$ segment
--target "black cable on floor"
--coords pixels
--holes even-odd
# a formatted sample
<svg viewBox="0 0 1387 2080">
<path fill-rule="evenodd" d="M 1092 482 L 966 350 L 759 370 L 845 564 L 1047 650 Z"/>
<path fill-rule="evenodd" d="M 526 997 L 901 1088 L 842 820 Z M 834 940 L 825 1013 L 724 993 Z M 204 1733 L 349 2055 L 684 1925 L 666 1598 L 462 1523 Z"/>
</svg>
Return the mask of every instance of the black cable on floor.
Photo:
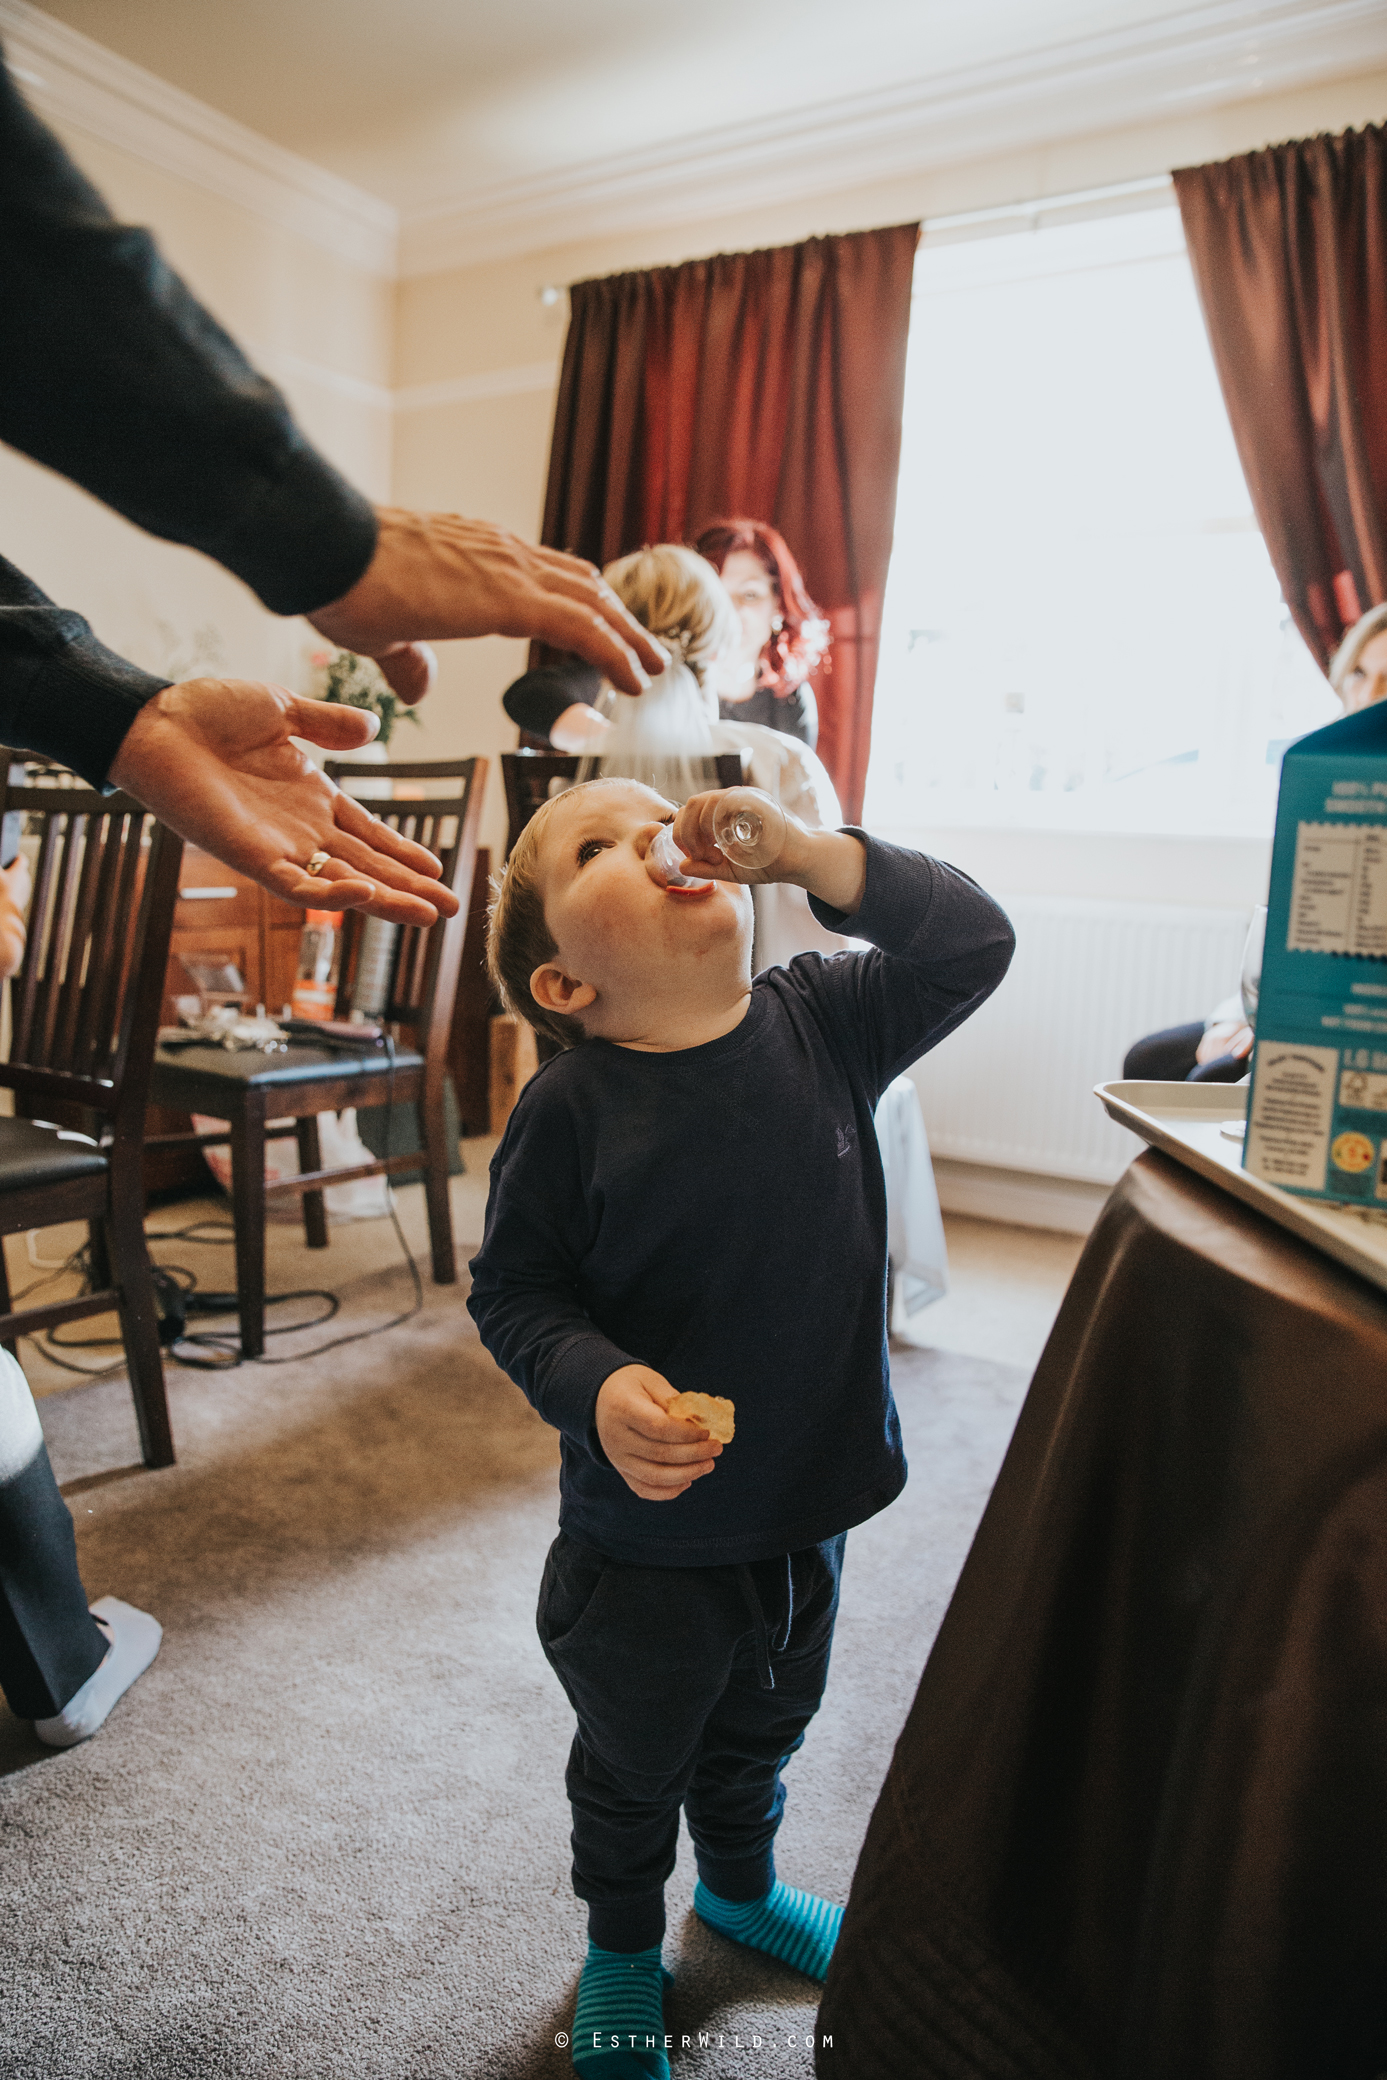
<svg viewBox="0 0 1387 2080">
<path fill-rule="evenodd" d="M 171 1359 L 192 1369 L 225 1370 L 243 1362 L 238 1346 L 232 1350 L 230 1337 L 220 1332 L 192 1332 L 164 1346 Z M 124 1358 L 102 1366 L 77 1366 L 60 1357 L 57 1352 L 124 1346 L 121 1336 L 92 1338 L 59 1337 L 54 1329 L 38 1333 L 34 1339 L 47 1358 L 61 1369 L 94 1379 L 126 1368 Z M 322 1312 L 309 1320 L 266 1328 L 266 1336 L 292 1334 L 318 1327 L 335 1317 L 340 1310 L 339 1298 L 326 1289 L 301 1289 L 265 1297 L 267 1307 L 297 1300 L 318 1300 L 326 1303 Z M 179 1287 L 186 1300 L 196 1297 L 218 1303 L 202 1310 L 215 1314 L 236 1311 L 235 1295 L 197 1296 L 196 1275 L 183 1266 L 154 1266 L 156 1289 L 160 1279 L 187 1280 Z M 180 1355 L 184 1343 L 227 1351 L 227 1355 L 214 1361 Z M 296 1362 L 319 1354 L 316 1349 L 288 1359 L 268 1360 L 277 1363 Z M 75 1268 L 88 1253 L 86 1246 L 70 1260 Z M 380 1332 L 374 1328 L 356 1333 L 367 1336 Z M 88 1269 L 85 1283 L 90 1290 L 91 1281 Z M 331 1343 L 318 1349 L 335 1348 Z"/>
<path fill-rule="evenodd" d="M 382 1323 L 331 1339 L 310 1350 L 280 1357 L 263 1353 L 252 1362 L 268 1365 L 297 1364 L 399 1326 L 419 1313 L 425 1301 L 418 1267 L 405 1237 L 392 1199 L 388 1211 L 411 1274 L 414 1296 L 411 1306 Z M 229 1369 L 244 1362 L 239 1346 L 239 1331 L 192 1331 L 171 1347 L 176 1361 L 197 1369 Z M 337 1297 L 327 1292 L 304 1292 L 272 1296 L 275 1301 L 321 1297 L 332 1302 L 331 1314 L 318 1317 L 316 1321 L 266 1329 L 266 1337 L 294 1333 L 320 1325 L 338 1311 Z M 221 1361 L 200 1360 L 179 1355 L 184 1344 L 227 1353 Z"/>
</svg>

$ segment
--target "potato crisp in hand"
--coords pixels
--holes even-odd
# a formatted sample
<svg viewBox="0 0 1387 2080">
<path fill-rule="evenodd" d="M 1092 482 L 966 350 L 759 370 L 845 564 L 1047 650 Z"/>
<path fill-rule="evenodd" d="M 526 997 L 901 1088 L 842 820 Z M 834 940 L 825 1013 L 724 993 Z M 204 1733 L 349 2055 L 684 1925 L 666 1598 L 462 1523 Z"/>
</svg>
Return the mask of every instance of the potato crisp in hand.
<svg viewBox="0 0 1387 2080">
<path fill-rule="evenodd" d="M 665 1414 L 676 1419 L 687 1421 L 707 1430 L 711 1438 L 722 1444 L 731 1443 L 735 1430 L 735 1407 L 731 1400 L 698 1392 L 681 1392 L 665 1405 Z"/>
</svg>

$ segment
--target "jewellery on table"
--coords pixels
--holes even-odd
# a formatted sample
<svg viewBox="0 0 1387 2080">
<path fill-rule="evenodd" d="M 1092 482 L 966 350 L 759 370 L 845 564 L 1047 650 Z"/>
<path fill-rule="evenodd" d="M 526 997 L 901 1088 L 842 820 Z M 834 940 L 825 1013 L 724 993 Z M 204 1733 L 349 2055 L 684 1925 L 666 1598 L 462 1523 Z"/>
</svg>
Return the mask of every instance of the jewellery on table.
<svg viewBox="0 0 1387 2080">
<path fill-rule="evenodd" d="M 320 877 L 331 856 L 326 850 L 318 849 L 311 856 L 304 869 L 305 874 L 310 877 Z"/>
</svg>

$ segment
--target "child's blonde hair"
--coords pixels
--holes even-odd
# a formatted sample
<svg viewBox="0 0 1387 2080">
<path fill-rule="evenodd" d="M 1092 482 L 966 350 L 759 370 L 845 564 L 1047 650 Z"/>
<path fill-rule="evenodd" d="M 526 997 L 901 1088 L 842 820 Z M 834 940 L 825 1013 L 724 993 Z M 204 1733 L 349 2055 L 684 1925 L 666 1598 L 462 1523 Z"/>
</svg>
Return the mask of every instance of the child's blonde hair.
<svg viewBox="0 0 1387 2080">
<path fill-rule="evenodd" d="M 674 659 L 688 664 L 701 687 L 716 657 L 735 651 L 740 641 L 740 623 L 730 598 L 713 566 L 691 549 L 675 544 L 655 544 L 616 560 L 602 573 L 617 595 L 654 638 L 661 641 Z"/>
<path fill-rule="evenodd" d="M 552 960 L 558 950 L 544 915 L 544 893 L 538 872 L 540 848 L 546 826 L 557 806 L 575 791 L 568 789 L 544 802 L 518 837 L 499 882 L 493 881 L 493 898 L 488 915 L 487 963 L 489 976 L 505 1008 L 564 1049 L 575 1047 L 586 1037 L 578 1017 L 555 1012 L 540 1005 L 531 994 L 530 979 L 537 968 Z M 630 782 L 617 778 L 579 783 L 585 787 L 628 786 Z"/>
</svg>

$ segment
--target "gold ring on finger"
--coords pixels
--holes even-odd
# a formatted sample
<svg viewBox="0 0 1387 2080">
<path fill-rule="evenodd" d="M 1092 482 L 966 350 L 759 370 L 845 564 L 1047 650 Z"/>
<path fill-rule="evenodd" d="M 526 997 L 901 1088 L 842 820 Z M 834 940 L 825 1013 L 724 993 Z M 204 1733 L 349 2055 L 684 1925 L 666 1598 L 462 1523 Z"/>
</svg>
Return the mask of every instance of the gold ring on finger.
<svg viewBox="0 0 1387 2080">
<path fill-rule="evenodd" d="M 309 877 L 316 877 L 321 876 L 331 856 L 326 850 L 318 849 L 311 856 L 306 865 L 304 872 Z"/>
</svg>

